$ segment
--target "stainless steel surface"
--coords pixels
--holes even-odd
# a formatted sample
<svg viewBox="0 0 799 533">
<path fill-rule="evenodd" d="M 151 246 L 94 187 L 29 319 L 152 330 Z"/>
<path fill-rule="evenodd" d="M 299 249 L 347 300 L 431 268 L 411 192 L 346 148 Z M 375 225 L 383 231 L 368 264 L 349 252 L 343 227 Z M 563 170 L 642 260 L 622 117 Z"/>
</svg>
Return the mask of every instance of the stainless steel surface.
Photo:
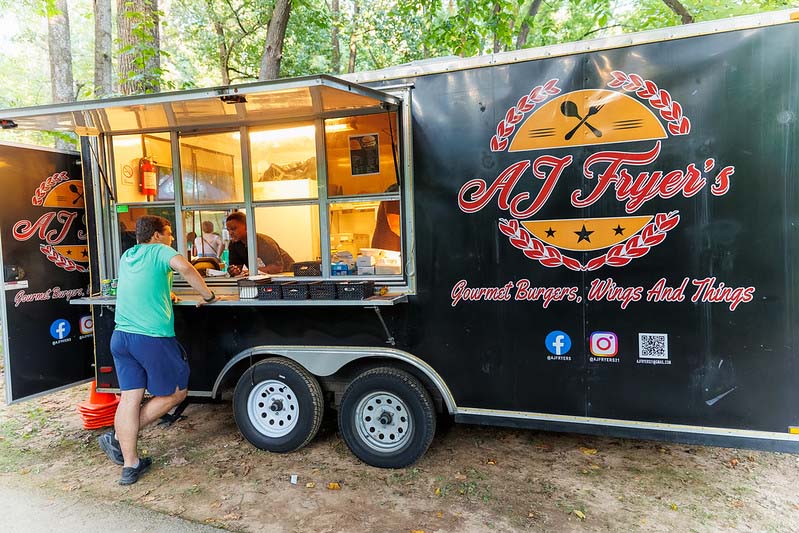
<svg viewBox="0 0 799 533">
<path fill-rule="evenodd" d="M 377 296 L 362 300 L 274 300 L 240 299 L 234 296 L 224 296 L 224 299 L 205 305 L 220 306 L 277 306 L 336 307 L 363 307 L 390 306 L 407 302 L 407 295 L 396 295 Z M 86 298 L 78 298 L 70 300 L 70 304 L 77 305 L 116 305 L 116 297 L 94 296 Z M 179 295 L 180 300 L 173 305 L 182 306 L 194 306 L 203 301 L 199 295 Z"/>
</svg>

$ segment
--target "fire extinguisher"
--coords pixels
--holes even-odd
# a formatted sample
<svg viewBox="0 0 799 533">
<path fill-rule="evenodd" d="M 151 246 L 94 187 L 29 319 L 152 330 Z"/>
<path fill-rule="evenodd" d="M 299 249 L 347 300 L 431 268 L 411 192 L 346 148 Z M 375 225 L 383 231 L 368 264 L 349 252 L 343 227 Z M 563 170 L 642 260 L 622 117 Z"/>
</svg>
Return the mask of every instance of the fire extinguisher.
<svg viewBox="0 0 799 533">
<path fill-rule="evenodd" d="M 139 164 L 140 188 L 141 194 L 154 196 L 157 192 L 157 177 L 155 164 L 153 162 L 150 158 L 141 158 Z"/>
</svg>

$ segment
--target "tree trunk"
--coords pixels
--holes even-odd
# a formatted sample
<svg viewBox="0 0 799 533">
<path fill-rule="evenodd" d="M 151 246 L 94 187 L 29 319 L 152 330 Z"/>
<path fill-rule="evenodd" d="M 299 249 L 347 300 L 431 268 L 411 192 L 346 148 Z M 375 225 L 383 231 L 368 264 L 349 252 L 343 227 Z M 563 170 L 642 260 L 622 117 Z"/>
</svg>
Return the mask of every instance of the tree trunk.
<svg viewBox="0 0 799 533">
<path fill-rule="evenodd" d="M 279 75 L 284 40 L 291 9 L 291 0 L 276 0 L 271 19 L 267 28 L 267 35 L 260 67 L 259 80 L 270 80 L 277 79 Z"/>
<path fill-rule="evenodd" d="M 694 22 L 694 18 L 692 16 L 683 5 L 679 0 L 663 0 L 665 4 L 677 14 L 681 17 L 682 24 L 689 24 Z"/>
<path fill-rule="evenodd" d="M 112 21 L 111 0 L 94 0 L 95 26 L 94 92 L 96 97 L 101 98 L 109 95 L 113 92 L 112 43 Z"/>
<path fill-rule="evenodd" d="M 527 41 L 530 30 L 529 21 L 535 17 L 540 7 L 542 0 L 534 0 L 529 8 L 527 16 L 520 26 L 519 33 L 517 36 L 516 45 L 516 49 L 519 50 L 523 48 Z"/>
<path fill-rule="evenodd" d="M 151 41 L 152 53 L 147 56 L 147 60 L 145 66 L 145 71 L 148 75 L 145 82 L 145 92 L 160 92 L 160 79 L 162 73 L 160 59 L 160 13 L 158 7 L 158 0 L 144 0 L 145 12 L 145 20 L 151 24 L 150 29 L 148 32 L 151 37 Z"/>
<path fill-rule="evenodd" d="M 222 85 L 230 85 L 229 62 L 230 51 L 227 44 L 224 26 L 222 22 L 213 7 L 214 3 L 213 0 L 206 0 L 206 10 L 213 23 L 216 36 L 219 58 L 219 63 Z"/>
<path fill-rule="evenodd" d="M 117 0 L 117 17 L 120 49 L 118 73 L 119 77 L 119 92 L 126 95 L 155 92 L 160 91 L 160 46 L 158 22 L 157 0 Z"/>
<path fill-rule="evenodd" d="M 331 66 L 331 73 L 335 74 L 339 74 L 341 69 L 341 56 L 339 38 L 339 29 L 338 27 L 340 11 L 339 4 L 339 0 L 331 0 L 331 12 L 333 20 L 333 25 L 331 31 L 331 45 L 332 49 Z"/>
<path fill-rule="evenodd" d="M 495 2 L 493 10 L 495 21 L 495 27 L 493 41 L 493 53 L 499 53 L 501 50 L 501 45 L 499 41 L 497 30 L 498 22 L 498 18 L 501 12 L 501 7 L 499 2 Z"/>
<path fill-rule="evenodd" d="M 51 86 L 52 102 L 57 103 L 76 101 L 72 69 L 71 44 L 67 0 L 54 0 L 54 7 L 58 12 L 48 17 L 48 44 L 51 79 Z"/>
<path fill-rule="evenodd" d="M 349 43 L 349 50 L 348 73 L 353 73 L 355 70 L 357 55 L 356 30 L 360 8 L 358 0 L 353 0 L 353 13 Z"/>
</svg>

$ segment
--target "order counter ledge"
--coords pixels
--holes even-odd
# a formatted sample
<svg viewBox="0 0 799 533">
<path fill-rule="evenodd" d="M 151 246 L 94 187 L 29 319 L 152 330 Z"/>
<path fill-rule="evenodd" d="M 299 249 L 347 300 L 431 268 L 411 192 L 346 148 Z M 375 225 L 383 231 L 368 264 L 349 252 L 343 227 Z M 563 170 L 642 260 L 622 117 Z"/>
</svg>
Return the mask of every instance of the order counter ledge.
<svg viewBox="0 0 799 533">
<path fill-rule="evenodd" d="M 237 296 L 227 295 L 222 295 L 222 299 L 207 305 L 212 306 L 302 306 L 336 306 L 359 307 L 390 306 L 400 303 L 407 302 L 407 294 L 389 293 L 381 296 L 377 295 L 366 299 L 358 300 L 314 300 L 310 299 L 298 300 L 291 300 L 281 299 L 275 300 L 241 299 Z M 115 305 L 116 297 L 96 295 L 89 297 L 71 299 L 69 304 L 78 305 Z M 173 305 L 181 306 L 195 306 L 201 299 L 197 294 L 178 294 L 179 301 Z"/>
</svg>

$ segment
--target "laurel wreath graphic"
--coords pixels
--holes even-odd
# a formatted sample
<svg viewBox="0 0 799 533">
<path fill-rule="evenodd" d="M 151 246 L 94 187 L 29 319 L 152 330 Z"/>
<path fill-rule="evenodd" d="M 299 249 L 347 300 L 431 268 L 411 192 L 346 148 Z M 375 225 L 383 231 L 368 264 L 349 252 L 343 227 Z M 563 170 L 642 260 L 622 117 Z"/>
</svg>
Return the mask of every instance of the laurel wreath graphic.
<svg viewBox="0 0 799 533">
<path fill-rule="evenodd" d="M 62 182 L 67 181 L 70 179 L 67 171 L 63 171 L 52 175 L 41 182 L 40 184 L 35 190 L 31 200 L 33 205 L 38 206 L 42 206 L 47 194 L 57 185 Z"/>
<path fill-rule="evenodd" d="M 496 134 L 491 138 L 490 147 L 493 152 L 505 151 L 509 143 L 508 139 L 513 133 L 517 124 L 524 118 L 524 114 L 531 111 L 540 103 L 552 96 L 558 94 L 562 91 L 556 85 L 560 79 L 554 78 L 541 85 L 535 87 L 527 94 L 521 97 L 515 106 L 508 109 L 504 119 L 499 122 L 496 129 Z"/>
<path fill-rule="evenodd" d="M 544 266 L 549 267 L 564 266 L 575 271 L 592 271 L 606 265 L 616 267 L 624 266 L 634 259 L 641 257 L 647 254 L 651 248 L 663 242 L 668 232 L 678 225 L 680 218 L 678 210 L 667 213 L 658 213 L 653 220 L 640 231 L 625 241 L 612 247 L 603 255 L 592 259 L 584 265 L 578 260 L 563 254 L 556 248 L 543 242 L 532 235 L 515 219 L 499 219 L 499 228 L 502 233 L 507 236 L 514 247 L 521 250 L 529 259 L 536 260 Z"/>
<path fill-rule="evenodd" d="M 50 261 L 59 267 L 67 271 L 75 271 L 83 273 L 88 272 L 87 268 L 64 256 L 56 251 L 52 245 L 40 245 L 40 250 L 47 258 Z"/>
<path fill-rule="evenodd" d="M 633 92 L 639 97 L 648 101 L 651 106 L 659 111 L 660 116 L 668 122 L 668 130 L 673 135 L 685 135 L 689 133 L 691 128 L 690 120 L 683 115 L 682 107 L 677 101 L 673 100 L 669 92 L 665 89 L 661 89 L 653 82 L 633 73 L 629 74 L 619 70 L 611 72 L 612 79 L 606 84 L 612 88 L 620 88 L 628 92 Z"/>
</svg>

